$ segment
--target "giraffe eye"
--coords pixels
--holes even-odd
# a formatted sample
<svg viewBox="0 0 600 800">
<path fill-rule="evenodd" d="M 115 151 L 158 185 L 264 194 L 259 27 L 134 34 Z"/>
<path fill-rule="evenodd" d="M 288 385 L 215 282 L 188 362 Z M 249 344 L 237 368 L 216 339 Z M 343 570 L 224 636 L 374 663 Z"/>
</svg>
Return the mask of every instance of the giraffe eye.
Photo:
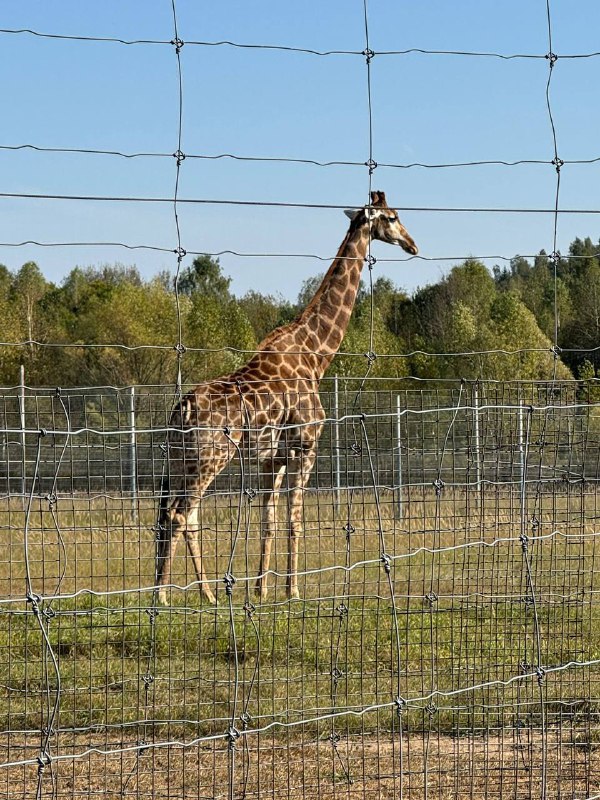
<svg viewBox="0 0 600 800">
<path fill-rule="evenodd" d="M 394 217 L 386 217 L 386 220 L 390 223 L 392 223 L 396 221 L 396 218 Z"/>
</svg>

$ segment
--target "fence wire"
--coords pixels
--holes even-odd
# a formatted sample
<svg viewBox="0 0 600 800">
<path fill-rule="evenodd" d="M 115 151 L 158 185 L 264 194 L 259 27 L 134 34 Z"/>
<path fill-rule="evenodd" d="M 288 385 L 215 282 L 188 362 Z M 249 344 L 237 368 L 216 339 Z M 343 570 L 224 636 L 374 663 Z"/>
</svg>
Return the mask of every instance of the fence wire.
<svg viewBox="0 0 600 800">
<path fill-rule="evenodd" d="M 255 446 L 241 447 L 204 499 L 200 519 L 202 552 L 217 605 L 203 603 L 189 557 L 176 559 L 167 607 L 157 604 L 155 565 L 156 509 L 165 462 L 164 437 L 172 404 L 172 389 L 27 391 L 2 395 L 3 472 L 0 476 L 0 531 L 4 545 L 0 568 L 0 631 L 3 728 L 0 732 L 4 797 L 134 796 L 149 797 L 327 796 L 336 792 L 365 797 L 449 793 L 455 796 L 587 796 L 598 792 L 597 738 L 600 723 L 596 547 L 600 469 L 600 408 L 578 383 L 480 383 L 385 390 L 365 379 L 356 410 L 356 389 L 326 383 L 322 393 L 327 419 L 312 479 L 304 494 L 305 531 L 298 568 L 300 600 L 289 600 L 285 512 L 280 510 L 267 598 L 255 597 L 254 586 L 260 575 L 261 504 L 270 489 Z M 284 483 L 280 495 L 288 499 L 293 489 Z"/>
<path fill-rule="evenodd" d="M 555 54 L 550 3 L 546 0 L 548 53 L 507 53 L 417 49 L 375 51 L 370 44 L 368 0 L 363 0 L 364 50 L 331 50 L 181 38 L 175 0 L 170 0 L 172 28 L 163 39 L 124 39 L 1 28 L 0 34 L 79 42 L 171 48 L 175 58 L 174 153 L 0 143 L 0 150 L 175 160 L 173 193 L 154 197 L 0 191 L 2 198 L 170 204 L 174 238 L 167 244 L 95 242 L 85 246 L 161 251 L 176 258 L 177 341 L 165 346 L 92 345 L 100 348 L 176 350 L 176 369 L 170 386 L 3 389 L 0 395 L 0 653 L 0 796 L 11 798 L 135 797 L 139 798 L 364 797 L 597 798 L 600 794 L 600 635 L 596 552 L 600 466 L 600 409 L 595 382 L 559 381 L 556 368 L 562 352 L 558 346 L 557 267 L 563 256 L 556 251 L 560 215 L 600 213 L 597 209 L 560 207 L 561 172 L 565 165 L 597 163 L 600 159 L 561 159 L 551 100 L 552 75 L 561 59 L 592 59 L 600 53 Z M 265 431 L 292 443 L 294 431 L 317 423 L 254 424 L 251 409 L 266 399 L 240 389 L 241 415 L 178 428 L 171 410 L 184 396 L 185 355 L 199 350 L 185 341 L 178 284 L 184 258 L 205 253 L 185 249 L 178 211 L 182 203 L 330 209 L 332 204 L 179 196 L 180 173 L 187 158 L 366 168 L 368 203 L 376 170 L 551 166 L 557 182 L 547 208 L 403 207 L 414 212 L 550 214 L 555 301 L 553 347 L 422 355 L 455 360 L 501 354 L 546 353 L 548 381 L 376 379 L 370 375 L 375 358 L 405 358 L 417 354 L 378 354 L 374 337 L 375 298 L 371 292 L 369 351 L 359 354 L 353 378 L 322 381 L 319 395 L 326 416 L 311 480 L 300 492 L 288 473 L 280 484 L 259 457 Z M 187 46 L 236 48 L 364 59 L 366 140 L 365 161 L 328 161 L 236 153 L 185 153 L 184 113 L 185 50 Z M 377 112 L 370 94 L 378 60 L 410 56 L 547 60 L 545 95 L 554 158 L 427 163 L 378 163 L 375 158 Z M 162 581 L 160 546 L 166 532 L 156 511 L 164 500 L 164 478 L 187 485 L 186 437 L 222 439 L 231 456 L 227 468 L 216 471 L 198 512 L 198 550 L 175 558 L 167 582 Z M 293 562 L 293 523 L 300 504 L 304 521 L 297 566 Z M 0 246 L 77 247 L 83 242 L 29 240 Z M 265 529 L 274 531 L 270 565 L 265 562 Z M 41 347 L 93 347 L 85 344 L 34 342 Z M 223 252 L 241 257 L 280 257 L 286 254 Z M 1 347 L 27 347 L 31 340 L 0 342 Z M 295 253 L 284 256 L 326 260 L 324 255 Z M 374 257 L 367 256 L 370 290 Z M 294 574 L 299 596 L 289 595 Z M 465 260 L 447 255 L 423 260 Z"/>
</svg>

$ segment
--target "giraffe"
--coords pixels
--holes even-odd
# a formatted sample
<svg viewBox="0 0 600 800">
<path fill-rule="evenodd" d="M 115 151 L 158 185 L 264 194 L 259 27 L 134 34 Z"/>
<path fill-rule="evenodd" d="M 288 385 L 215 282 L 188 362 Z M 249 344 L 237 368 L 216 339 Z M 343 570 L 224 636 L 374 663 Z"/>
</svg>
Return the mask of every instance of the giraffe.
<svg viewBox="0 0 600 800">
<path fill-rule="evenodd" d="M 295 320 L 272 331 L 259 345 L 255 356 L 232 374 L 199 384 L 181 399 L 171 413 L 167 438 L 168 461 L 161 492 L 157 544 L 156 575 L 159 602 L 165 604 L 177 542 L 184 537 L 193 562 L 201 594 L 212 604 L 216 599 L 207 582 L 199 541 L 199 506 L 203 496 L 215 478 L 234 457 L 250 451 L 261 465 L 259 478 L 262 482 L 261 553 L 255 592 L 262 601 L 267 598 L 270 555 L 277 524 L 277 505 L 284 476 L 287 470 L 289 495 L 287 595 L 291 600 L 299 597 L 297 577 L 299 539 L 303 523 L 303 493 L 314 466 L 325 414 L 319 398 L 319 383 L 342 343 L 356 299 L 362 269 L 372 238 L 398 246 L 414 256 L 419 250 L 381 191 L 372 191 L 370 205 L 346 213 L 351 220 L 346 236 L 312 300 Z"/>
</svg>

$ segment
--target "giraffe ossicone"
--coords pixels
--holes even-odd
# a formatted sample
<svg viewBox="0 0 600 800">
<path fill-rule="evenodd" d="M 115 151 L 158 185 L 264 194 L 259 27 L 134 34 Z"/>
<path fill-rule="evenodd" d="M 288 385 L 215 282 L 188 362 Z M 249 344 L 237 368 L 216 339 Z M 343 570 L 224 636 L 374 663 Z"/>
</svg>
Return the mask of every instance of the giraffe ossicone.
<svg viewBox="0 0 600 800">
<path fill-rule="evenodd" d="M 239 454 L 250 453 L 254 464 L 259 463 L 258 486 L 262 499 L 261 553 L 256 586 L 257 597 L 266 599 L 272 543 L 279 526 L 277 511 L 279 497 L 286 472 L 289 492 L 288 549 L 286 588 L 288 598 L 298 598 L 298 551 L 303 523 L 303 493 L 313 469 L 325 416 L 319 396 L 319 383 L 342 343 L 356 299 L 362 269 L 373 239 L 400 246 L 413 256 L 419 250 L 381 191 L 372 191 L 370 205 L 347 213 L 352 220 L 336 256 L 311 301 L 295 320 L 268 333 L 250 360 L 232 374 L 199 384 L 181 399 L 171 413 L 167 438 L 167 463 L 161 493 L 158 526 L 156 577 L 159 601 L 165 605 L 177 542 L 184 537 L 191 556 L 200 590 L 205 599 L 214 604 L 216 598 L 206 578 L 199 539 L 199 508 L 203 495 L 229 462 Z"/>
</svg>

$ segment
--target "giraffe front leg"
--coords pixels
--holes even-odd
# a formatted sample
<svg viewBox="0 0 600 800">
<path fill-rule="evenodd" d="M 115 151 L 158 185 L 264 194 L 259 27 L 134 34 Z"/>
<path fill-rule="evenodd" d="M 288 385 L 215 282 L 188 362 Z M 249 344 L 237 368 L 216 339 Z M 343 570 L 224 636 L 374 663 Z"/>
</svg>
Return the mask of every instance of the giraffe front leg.
<svg viewBox="0 0 600 800">
<path fill-rule="evenodd" d="M 287 466 L 283 464 L 277 467 L 273 465 L 271 471 L 267 473 L 268 489 L 263 502 L 261 533 L 261 557 L 255 591 L 256 595 L 262 600 L 266 600 L 268 593 L 268 574 L 273 540 L 277 527 L 277 510 L 280 490 Z"/>
</svg>

